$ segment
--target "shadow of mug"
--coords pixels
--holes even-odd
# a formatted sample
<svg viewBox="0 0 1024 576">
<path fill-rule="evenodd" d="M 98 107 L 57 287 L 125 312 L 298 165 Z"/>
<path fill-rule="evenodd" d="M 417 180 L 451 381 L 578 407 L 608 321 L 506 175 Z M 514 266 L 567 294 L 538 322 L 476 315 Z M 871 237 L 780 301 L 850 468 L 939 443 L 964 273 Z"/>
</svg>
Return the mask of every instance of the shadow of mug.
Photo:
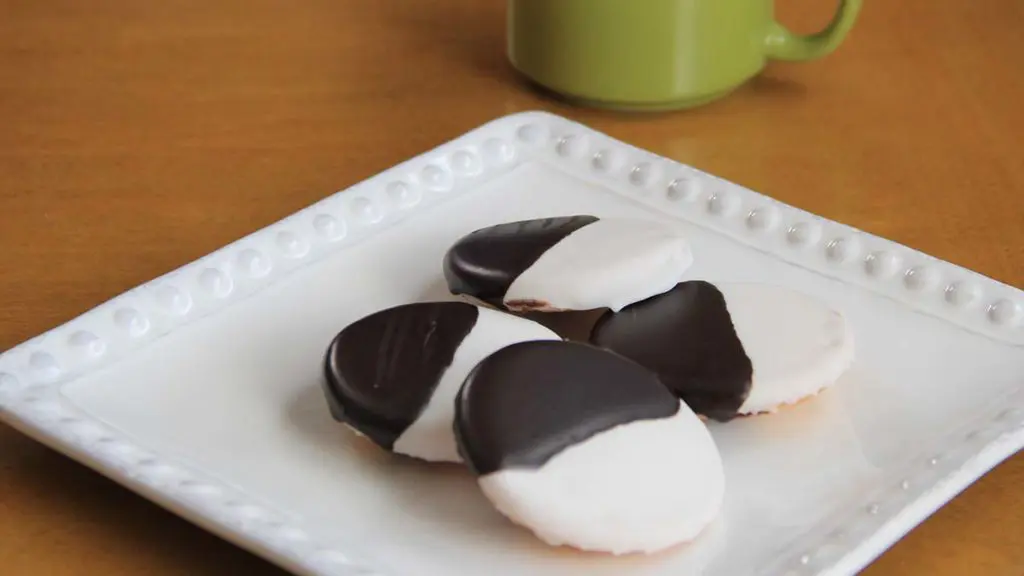
<svg viewBox="0 0 1024 576">
<path fill-rule="evenodd" d="M 586 106 L 623 110 L 659 111 L 691 108 L 720 99 L 756 76 L 770 60 L 805 61 L 827 56 L 842 43 L 860 12 L 861 0 L 842 0 L 830 24 L 818 34 L 796 35 L 774 20 L 774 0 L 508 0 L 507 56 L 516 70 L 533 83 L 574 103 Z"/>
</svg>

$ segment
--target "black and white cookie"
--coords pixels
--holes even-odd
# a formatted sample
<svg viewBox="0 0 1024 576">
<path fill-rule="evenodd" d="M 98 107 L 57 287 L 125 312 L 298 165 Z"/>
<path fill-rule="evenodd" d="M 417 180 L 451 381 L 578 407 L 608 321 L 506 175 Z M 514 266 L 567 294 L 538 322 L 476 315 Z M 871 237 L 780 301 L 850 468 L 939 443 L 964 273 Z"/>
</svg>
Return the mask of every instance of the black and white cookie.
<svg viewBox="0 0 1024 576">
<path fill-rule="evenodd" d="M 565 545 L 584 550 L 614 553 L 654 552 L 695 538 L 718 514 L 724 496 L 724 473 L 719 453 L 705 425 L 648 370 L 627 359 L 588 344 L 562 342 L 522 342 L 501 349 L 482 361 L 470 374 L 457 397 L 455 427 L 459 448 L 483 491 L 499 512 L 552 546 Z"/>
<path fill-rule="evenodd" d="M 693 261 L 690 245 L 679 228 L 659 221 L 623 218 L 600 218 L 583 215 L 505 223 L 477 230 L 459 239 L 446 253 L 443 270 L 450 292 L 468 296 L 501 308 L 522 312 L 609 309 L 618 310 L 627 305 L 666 291 L 679 282 Z"/>
<path fill-rule="evenodd" d="M 324 389 L 332 416 L 387 450 L 430 461 L 460 462 L 453 434 L 454 399 L 466 376 L 480 360 L 508 344 L 531 340 L 558 340 L 555 333 L 536 322 L 462 302 L 429 302 L 402 305 L 379 311 L 354 322 L 339 333 L 330 344 L 324 362 Z"/>
<path fill-rule="evenodd" d="M 650 369 L 697 413 L 724 422 L 737 416 L 776 411 L 782 405 L 794 403 L 833 384 L 851 365 L 854 351 L 853 336 L 843 315 L 810 296 L 779 286 L 751 283 L 713 283 L 687 280 L 666 293 L 602 316 L 592 329 L 591 342 L 625 356 Z"/>
</svg>

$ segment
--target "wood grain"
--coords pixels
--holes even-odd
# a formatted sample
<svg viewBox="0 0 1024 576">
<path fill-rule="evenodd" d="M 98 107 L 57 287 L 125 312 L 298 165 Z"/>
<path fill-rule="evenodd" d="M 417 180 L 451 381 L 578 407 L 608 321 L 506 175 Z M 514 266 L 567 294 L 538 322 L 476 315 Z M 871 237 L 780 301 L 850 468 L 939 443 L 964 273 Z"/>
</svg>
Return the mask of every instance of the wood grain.
<svg viewBox="0 0 1024 576">
<path fill-rule="evenodd" d="M 868 1 L 848 42 L 835 55 L 815 63 L 775 65 L 731 98 L 691 112 L 628 117 L 566 107 L 520 86 L 504 59 L 504 3 L 499 0 L 165 0 L 157 3 L 120 0 L 0 0 L 0 348 L 5 349 L 332 193 L 502 114 L 544 108 L 582 121 L 621 139 L 708 170 L 803 208 L 936 255 L 1018 287 L 1024 286 L 1024 78 L 1024 4 L 1018 0 L 932 0 Z M 282 573 L 6 428 L 0 426 L 0 572 L 7 574 L 205 575 Z M 1024 575 L 1024 456 L 1018 455 L 1000 466 L 916 529 L 864 572 L 869 575 L 1010 576 Z M 786 22 L 803 31 L 822 25 L 833 6 L 828 1 L 788 0 L 778 6 Z"/>
</svg>

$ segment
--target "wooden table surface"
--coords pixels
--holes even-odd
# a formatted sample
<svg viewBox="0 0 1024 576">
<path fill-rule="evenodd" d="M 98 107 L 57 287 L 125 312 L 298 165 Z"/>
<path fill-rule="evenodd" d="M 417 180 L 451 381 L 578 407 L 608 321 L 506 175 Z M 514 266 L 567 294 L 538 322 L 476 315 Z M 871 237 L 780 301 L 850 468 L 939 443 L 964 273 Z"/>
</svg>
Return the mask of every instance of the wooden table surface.
<svg viewBox="0 0 1024 576">
<path fill-rule="evenodd" d="M 520 86 L 504 59 L 504 2 L 500 0 L 165 0 L 157 3 L 128 0 L 0 0 L 0 349 L 7 349 L 116 295 L 497 116 L 528 109 L 547 109 L 582 121 L 613 136 L 726 177 L 813 212 L 898 241 L 1021 288 L 1024 284 L 1024 6 L 1020 0 L 868 0 L 854 32 L 836 54 L 815 63 L 775 65 L 728 100 L 691 112 L 650 116 L 625 116 L 566 107 Z M 226 544 L 97 475 L 0 425 L 0 574 L 170 575 L 281 574 L 277 568 Z M 865 571 L 865 575 L 1020 576 L 1024 569 L 1024 455 L 1002 464 L 907 536 Z M 779 11 L 796 29 L 807 31 L 824 23 L 833 3 L 814 0 L 780 1 Z"/>
</svg>

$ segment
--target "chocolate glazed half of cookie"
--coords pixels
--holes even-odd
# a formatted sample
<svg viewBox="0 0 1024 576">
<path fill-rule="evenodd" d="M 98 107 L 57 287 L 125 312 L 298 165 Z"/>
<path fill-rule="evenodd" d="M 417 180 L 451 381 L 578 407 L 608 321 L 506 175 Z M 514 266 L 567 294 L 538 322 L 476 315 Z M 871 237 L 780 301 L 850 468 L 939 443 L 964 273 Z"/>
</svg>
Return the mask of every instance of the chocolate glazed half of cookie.
<svg viewBox="0 0 1024 576">
<path fill-rule="evenodd" d="M 427 405 L 444 373 L 448 369 L 459 346 L 475 326 L 478 318 L 478 308 L 465 303 L 451 302 L 437 302 L 402 305 L 375 312 L 349 325 L 332 340 L 324 358 L 324 391 L 333 417 L 355 429 L 389 451 L 395 442 L 414 422 Z"/>
<path fill-rule="evenodd" d="M 559 341 L 534 341 L 510 345 L 488 356 L 470 372 L 456 398 L 455 407 L 455 433 L 464 459 L 476 473 L 482 475 L 506 468 L 539 468 L 553 456 L 602 432 L 631 422 L 672 417 L 680 408 L 679 400 L 667 391 L 654 373 L 627 359 L 588 344 Z"/>
<path fill-rule="evenodd" d="M 696 413 L 721 422 L 734 419 L 751 390 L 753 374 L 752 362 L 736 332 L 724 295 L 715 285 L 704 281 L 687 281 L 679 284 L 669 292 L 626 307 L 618 313 L 607 313 L 598 320 L 591 333 L 591 343 L 627 357 L 657 373 L 663 382 Z"/>
</svg>

